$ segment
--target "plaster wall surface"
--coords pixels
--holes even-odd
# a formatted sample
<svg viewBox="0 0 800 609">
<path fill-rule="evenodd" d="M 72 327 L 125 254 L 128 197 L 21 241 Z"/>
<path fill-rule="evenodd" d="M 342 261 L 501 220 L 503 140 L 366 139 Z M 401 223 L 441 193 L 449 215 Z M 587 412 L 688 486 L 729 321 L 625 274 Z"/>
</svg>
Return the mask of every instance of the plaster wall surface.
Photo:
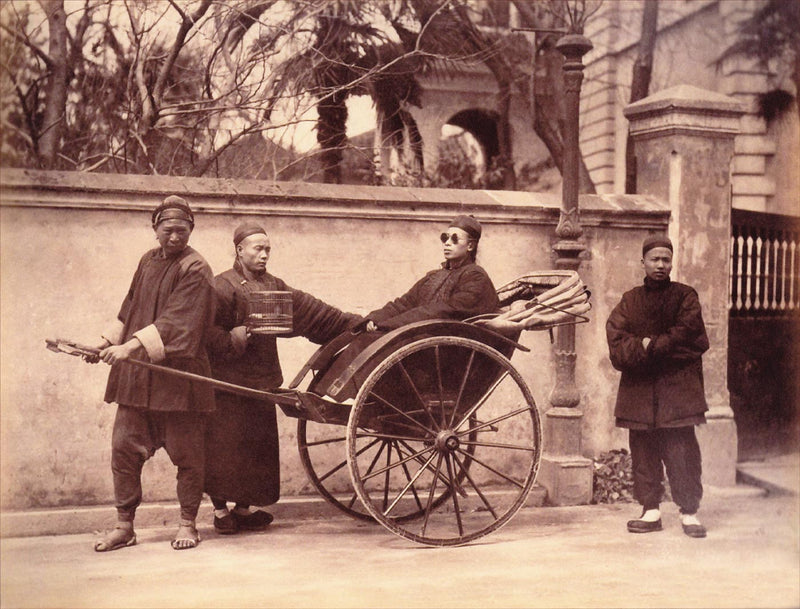
<svg viewBox="0 0 800 609">
<path fill-rule="evenodd" d="M 746 112 L 740 120 L 740 132 L 736 137 L 736 154 L 732 176 L 732 208 L 789 215 L 800 215 L 800 173 L 796 169 L 800 160 L 800 128 L 796 106 L 792 106 L 784 116 L 770 124 L 757 115 L 759 95 L 775 89 L 794 90 L 785 71 L 769 73 L 746 57 L 734 57 L 717 67 L 717 61 L 725 49 L 736 41 L 737 23 L 765 4 L 762 0 L 659 0 L 658 25 L 649 90 L 650 95 L 681 85 L 694 86 L 730 96 L 745 104 Z M 630 100 L 632 73 L 641 31 L 642 0 L 606 3 L 587 24 L 585 34 L 595 46 L 586 57 L 581 106 L 581 150 L 599 193 L 623 192 L 625 183 L 625 150 L 629 124 L 622 112 Z M 588 131 L 589 122 L 597 128 Z"/>
<path fill-rule="evenodd" d="M 101 401 L 109 368 L 45 350 L 45 339 L 57 337 L 91 343 L 118 311 L 140 256 L 156 244 L 149 213 L 167 194 L 181 193 L 196 210 L 196 226 L 190 244 L 204 255 L 217 274 L 232 265 L 232 230 L 244 218 L 264 223 L 273 244 L 268 269 L 287 282 L 345 310 L 364 314 L 405 292 L 415 280 L 442 262 L 439 234 L 457 213 L 473 213 L 485 226 L 478 259 L 498 287 L 531 270 L 553 269 L 552 249 L 559 204 L 556 198 L 532 193 L 360 187 L 138 176 L 114 176 L 5 170 L 0 200 L 0 489 L 3 510 L 111 503 L 110 438 L 115 407 Z M 614 427 L 612 414 L 618 376 L 608 360 L 604 329 L 605 319 L 622 292 L 641 281 L 639 244 L 648 232 L 666 231 L 669 215 L 664 203 L 647 196 L 589 196 L 581 199 L 586 251 L 580 272 L 592 292 L 591 322 L 577 327 L 577 381 L 581 394 L 584 455 L 590 457 L 626 445 L 626 437 Z M 512 361 L 526 380 L 543 415 L 553 383 L 551 348 L 547 332 L 524 332 L 521 340 L 532 353 L 515 352 Z M 315 492 L 306 479 L 296 449 L 296 420 L 279 414 L 283 496 Z M 175 500 L 175 470 L 162 450 L 144 466 L 144 501 Z M 317 347 L 302 338 L 278 340 L 286 386 Z"/>
</svg>

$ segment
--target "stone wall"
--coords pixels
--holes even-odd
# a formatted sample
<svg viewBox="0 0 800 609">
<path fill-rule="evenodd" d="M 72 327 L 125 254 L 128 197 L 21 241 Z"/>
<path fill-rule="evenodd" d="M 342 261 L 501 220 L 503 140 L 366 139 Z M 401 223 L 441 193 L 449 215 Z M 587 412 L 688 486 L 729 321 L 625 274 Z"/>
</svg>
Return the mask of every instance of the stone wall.
<svg viewBox="0 0 800 609">
<path fill-rule="evenodd" d="M 232 230 L 245 217 L 262 222 L 270 233 L 273 248 L 268 270 L 292 284 L 346 310 L 363 314 L 406 291 L 416 279 L 442 261 L 439 234 L 456 213 L 473 213 L 485 225 L 478 258 L 498 287 L 527 271 L 552 268 L 552 246 L 559 205 L 557 198 L 529 193 L 334 186 L 327 185 L 4 170 L 0 214 L 0 462 L 2 509 L 102 504 L 111 502 L 110 435 L 115 407 L 101 402 L 108 368 L 45 350 L 45 338 L 61 337 L 89 343 L 116 314 L 141 254 L 156 244 L 148 212 L 169 193 L 185 195 L 197 213 L 191 244 L 205 256 L 217 274 L 230 267 L 233 253 Z M 582 197 L 582 221 L 587 249 L 580 273 L 593 292 L 591 322 L 577 328 L 577 381 L 582 395 L 584 450 L 587 457 L 628 444 L 624 435 L 613 427 L 612 411 L 618 376 L 608 361 L 603 323 L 622 291 L 641 281 L 639 245 L 649 231 L 665 232 L 670 212 L 654 197 L 609 196 Z M 529 383 L 540 411 L 546 410 L 553 381 L 550 341 L 546 332 L 525 332 L 522 340 L 533 352 L 515 354 L 512 359 Z M 312 492 L 300 464 L 295 443 L 296 420 L 280 415 L 283 496 Z M 175 500 L 174 469 L 162 450 L 144 468 L 145 501 Z M 278 341 L 287 384 L 317 346 L 299 338 Z"/>
</svg>

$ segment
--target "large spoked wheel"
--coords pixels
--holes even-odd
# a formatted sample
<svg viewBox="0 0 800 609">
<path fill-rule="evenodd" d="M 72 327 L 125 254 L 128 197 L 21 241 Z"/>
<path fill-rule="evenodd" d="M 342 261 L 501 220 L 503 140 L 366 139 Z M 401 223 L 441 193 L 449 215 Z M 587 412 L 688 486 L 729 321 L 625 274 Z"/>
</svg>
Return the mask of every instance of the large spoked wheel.
<svg viewBox="0 0 800 609">
<path fill-rule="evenodd" d="M 359 519 L 373 521 L 372 515 L 363 508 L 352 485 L 347 462 L 346 427 L 339 425 L 322 424 L 302 419 L 298 419 L 297 437 L 300 459 L 309 480 L 326 501 L 349 516 Z"/>
<path fill-rule="evenodd" d="M 325 500 L 339 510 L 356 519 L 374 521 L 373 517 L 362 504 L 352 484 L 347 462 L 347 441 L 346 428 L 340 425 L 322 424 L 299 418 L 297 430 L 297 441 L 301 462 L 310 482 Z M 381 456 L 391 455 L 391 451 L 395 450 L 396 440 L 389 438 L 373 438 L 358 449 L 362 452 L 370 451 L 375 457 L 366 471 L 370 472 L 382 464 Z M 423 507 L 419 505 L 403 513 L 394 516 L 401 521 L 416 518 L 422 514 Z M 433 504 L 437 506 L 449 497 L 449 489 L 443 486 L 439 488 Z M 468 455 L 474 451 L 474 446 L 470 445 L 465 448 Z M 475 440 L 475 432 L 469 437 Z M 458 478 L 463 481 L 463 472 Z"/>
<path fill-rule="evenodd" d="M 499 529 L 522 507 L 535 480 L 541 454 L 541 432 L 538 412 L 528 387 L 508 359 L 494 349 L 470 338 L 446 336 L 424 338 L 399 348 L 369 375 L 360 389 L 350 413 L 347 430 L 347 460 L 353 486 L 365 510 L 383 526 L 399 536 L 428 545 L 445 546 L 465 544 Z"/>
</svg>

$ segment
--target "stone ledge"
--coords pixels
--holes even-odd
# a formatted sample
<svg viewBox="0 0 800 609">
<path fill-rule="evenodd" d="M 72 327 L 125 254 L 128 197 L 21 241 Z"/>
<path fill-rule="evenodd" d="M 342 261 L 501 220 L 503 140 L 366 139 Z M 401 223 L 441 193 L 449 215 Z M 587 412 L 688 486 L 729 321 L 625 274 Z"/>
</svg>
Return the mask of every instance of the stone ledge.
<svg viewBox="0 0 800 609">
<path fill-rule="evenodd" d="M 39 208 L 103 211 L 151 211 L 166 194 L 179 193 L 189 198 L 196 215 L 254 215 L 268 217 L 398 220 L 444 222 L 459 213 L 475 213 L 484 224 L 511 223 L 518 225 L 556 225 L 562 201 L 554 194 L 529 192 L 337 185 L 249 180 L 219 180 L 164 176 L 121 175 L 11 169 L 4 169 L 0 199 L 0 208 L 34 209 Z M 669 216 L 669 206 L 651 195 L 580 195 L 581 222 L 586 227 L 606 225 L 610 213 L 618 225 L 658 229 Z"/>
<path fill-rule="evenodd" d="M 0 538 L 25 537 L 91 533 L 112 528 L 115 522 L 115 511 L 112 505 L 73 507 L 6 511 L 0 512 Z M 345 514 L 332 506 L 319 496 L 296 496 L 283 498 L 276 504 L 268 508 L 277 520 L 303 520 L 349 518 Z M 179 513 L 177 502 L 144 503 L 137 509 L 136 528 L 171 527 L 178 523 Z M 541 507 L 545 504 L 546 492 L 541 486 L 535 485 L 530 492 L 524 507 Z M 204 501 L 198 514 L 198 522 L 212 523 L 213 509 L 209 501 Z"/>
</svg>

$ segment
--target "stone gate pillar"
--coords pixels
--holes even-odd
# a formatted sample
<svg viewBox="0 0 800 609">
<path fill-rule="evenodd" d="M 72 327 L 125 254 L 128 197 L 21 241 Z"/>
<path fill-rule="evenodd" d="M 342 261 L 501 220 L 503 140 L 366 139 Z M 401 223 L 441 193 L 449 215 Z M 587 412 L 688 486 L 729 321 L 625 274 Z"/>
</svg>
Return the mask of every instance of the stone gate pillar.
<svg viewBox="0 0 800 609">
<path fill-rule="evenodd" d="M 665 90 L 630 105 L 623 111 L 629 121 L 634 143 L 637 166 L 637 193 L 654 195 L 670 203 L 669 235 L 675 247 L 672 279 L 692 286 L 698 291 L 711 347 L 703 357 L 706 397 L 709 407 L 706 424 L 697 428 L 702 452 L 704 485 L 733 486 L 736 479 L 737 435 L 727 387 L 728 322 L 728 289 L 730 244 L 731 188 L 731 163 L 734 151 L 734 138 L 739 129 L 739 119 L 744 111 L 740 103 L 733 98 L 687 85 L 683 85 Z"/>
</svg>

